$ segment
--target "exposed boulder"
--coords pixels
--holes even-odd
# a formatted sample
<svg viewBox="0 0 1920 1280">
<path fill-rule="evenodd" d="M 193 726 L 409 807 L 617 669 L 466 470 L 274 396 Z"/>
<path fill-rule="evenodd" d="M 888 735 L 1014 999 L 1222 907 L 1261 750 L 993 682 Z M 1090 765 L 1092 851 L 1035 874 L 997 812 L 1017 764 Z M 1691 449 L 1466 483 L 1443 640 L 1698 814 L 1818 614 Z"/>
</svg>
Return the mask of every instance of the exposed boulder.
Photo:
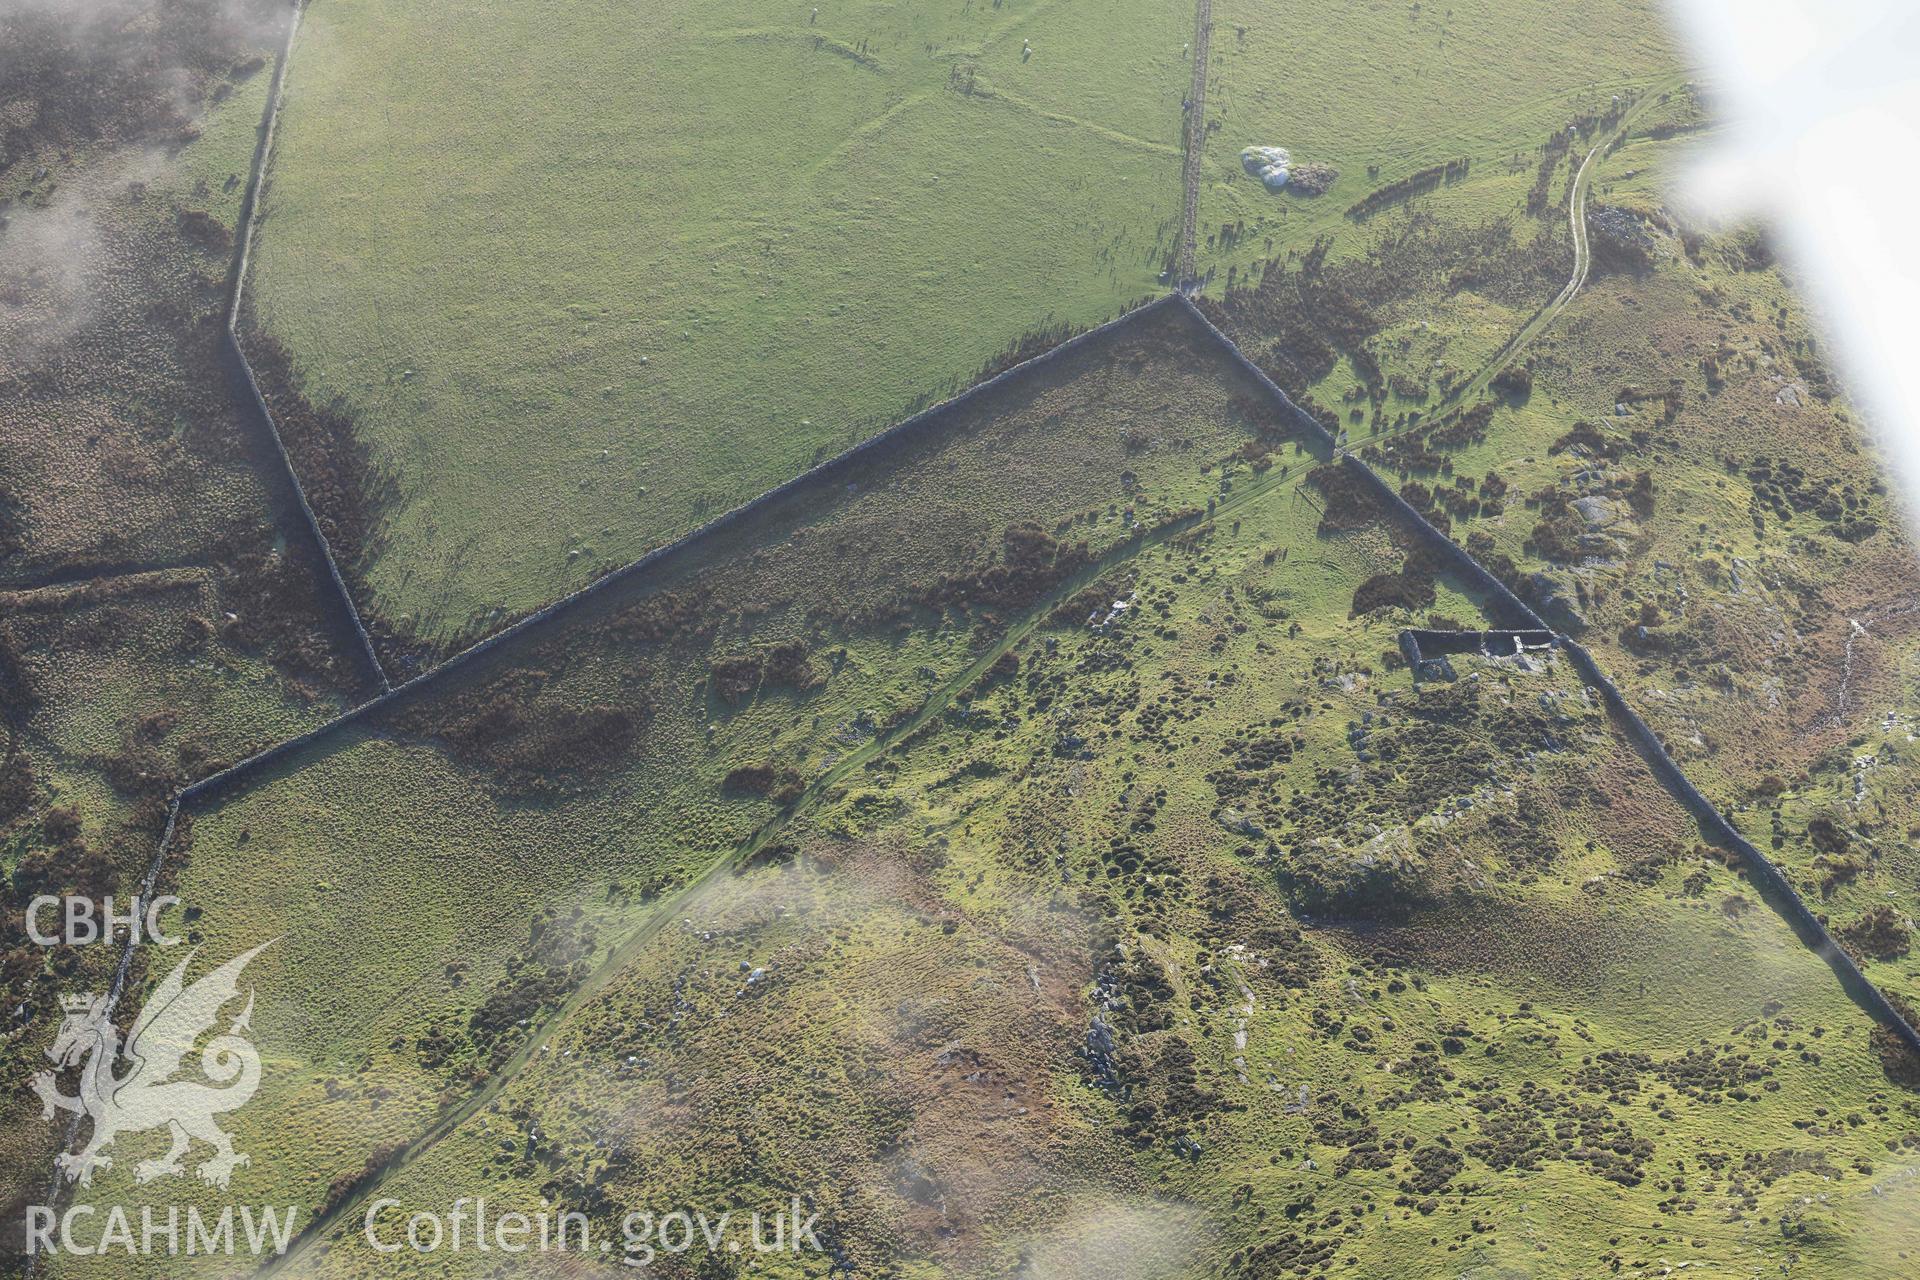
<svg viewBox="0 0 1920 1280">
<path fill-rule="evenodd" d="M 1588 495 L 1574 500 L 1571 505 L 1584 521 L 1591 527 L 1598 529 L 1617 523 L 1622 517 L 1615 504 L 1610 498 L 1598 495 Z"/>
<path fill-rule="evenodd" d="M 1339 171 L 1331 166 L 1317 163 L 1296 164 L 1291 170 L 1289 188 L 1294 194 L 1302 196 L 1319 196 L 1331 189 L 1340 176 Z"/>
<path fill-rule="evenodd" d="M 1243 167 L 1248 174 L 1257 178 L 1271 191 L 1280 191 L 1290 180 L 1291 160 L 1290 154 L 1285 148 L 1272 146 L 1250 146 L 1242 150 L 1241 159 Z"/>
<path fill-rule="evenodd" d="M 1313 913 L 1368 917 L 1400 915 L 1429 897 L 1424 882 L 1426 866 L 1407 827 L 1399 826 L 1377 833 L 1355 850 L 1336 838 L 1315 838 L 1286 852 L 1277 869 L 1283 887 L 1301 910 Z"/>
<path fill-rule="evenodd" d="M 1576 633 L 1584 630 L 1588 624 L 1580 608 L 1577 590 L 1569 576 L 1545 571 L 1537 571 L 1527 579 L 1528 594 L 1535 609 L 1551 627 L 1564 633 Z"/>
<path fill-rule="evenodd" d="M 1284 188 L 1303 196 L 1318 196 L 1330 189 L 1339 178 L 1339 171 L 1331 166 L 1319 163 L 1294 164 L 1287 148 L 1272 146 L 1248 146 L 1241 153 L 1242 166 L 1248 174 L 1260 180 L 1269 191 L 1278 192 Z"/>
<path fill-rule="evenodd" d="M 1595 261 L 1601 268 L 1636 273 L 1650 269 L 1656 257 L 1657 239 L 1645 220 L 1639 215 L 1624 208 L 1595 204 L 1588 208 L 1586 219 Z"/>
</svg>

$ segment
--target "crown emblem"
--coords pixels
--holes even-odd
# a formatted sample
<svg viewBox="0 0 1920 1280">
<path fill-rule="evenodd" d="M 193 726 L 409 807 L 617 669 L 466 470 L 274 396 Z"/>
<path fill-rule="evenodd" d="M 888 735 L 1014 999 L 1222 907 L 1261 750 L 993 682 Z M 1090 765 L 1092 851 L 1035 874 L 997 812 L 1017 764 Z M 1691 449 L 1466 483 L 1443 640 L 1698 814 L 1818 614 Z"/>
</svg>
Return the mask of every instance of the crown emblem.
<svg viewBox="0 0 1920 1280">
<path fill-rule="evenodd" d="M 175 1140 L 165 1157 L 140 1161 L 133 1171 L 138 1182 L 185 1172 L 182 1159 L 195 1141 L 213 1148 L 213 1154 L 194 1169 L 201 1181 L 225 1188 L 235 1170 L 250 1163 L 216 1118 L 245 1104 L 258 1088 L 262 1067 L 260 1055 L 246 1037 L 253 1002 L 250 989 L 245 1010 L 199 1054 L 200 1066 L 211 1083 L 174 1078 L 202 1036 L 216 1027 L 223 1007 L 241 998 L 240 978 L 246 965 L 269 943 L 261 943 L 187 985 L 185 977 L 192 953 L 160 980 L 128 1033 L 108 1022 L 110 995 L 61 993 L 59 999 L 69 1018 L 43 1053 L 55 1066 L 36 1072 L 31 1081 L 46 1120 L 60 1111 L 91 1120 L 92 1134 L 86 1147 L 62 1153 L 55 1163 L 66 1180 L 89 1187 L 94 1171 L 111 1167 L 114 1157 L 103 1154 L 119 1136 L 156 1128 L 169 1128 Z M 58 1076 L 69 1068 L 78 1068 L 78 1093 L 64 1093 Z M 123 1056 L 131 1064 L 124 1075 L 115 1069 Z"/>
</svg>

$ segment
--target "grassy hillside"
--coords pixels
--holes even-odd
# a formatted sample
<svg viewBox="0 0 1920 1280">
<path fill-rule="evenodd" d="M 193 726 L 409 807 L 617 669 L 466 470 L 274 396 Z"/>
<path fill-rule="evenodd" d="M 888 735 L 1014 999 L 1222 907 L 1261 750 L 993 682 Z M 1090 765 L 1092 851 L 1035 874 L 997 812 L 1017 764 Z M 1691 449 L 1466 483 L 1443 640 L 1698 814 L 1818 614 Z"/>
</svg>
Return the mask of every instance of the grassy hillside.
<svg viewBox="0 0 1920 1280">
<path fill-rule="evenodd" d="M 1811 1276 L 1895 1268 L 1917 1241 L 1897 1204 L 1911 1205 L 1913 1101 L 1883 1079 L 1859 1013 L 1732 872 L 1668 847 L 1685 819 L 1622 748 L 1568 673 L 1461 661 L 1459 684 L 1414 691 L 1404 671 L 1331 681 L 1327 655 L 1365 634 L 1303 611 L 1297 646 L 1260 621 L 1224 649 L 1150 642 L 1151 617 L 1102 635 L 1068 631 L 1025 655 L 1022 676 L 975 703 L 989 718 L 1024 722 L 1002 739 L 951 720 L 877 764 L 844 799 L 788 829 L 796 860 L 675 905 L 676 918 L 603 992 L 565 1014 L 543 1051 L 497 1099 L 380 1188 L 406 1206 L 483 1193 L 504 1212 L 556 1204 L 585 1212 L 605 1239 L 634 1208 L 764 1209 L 797 1185 L 829 1248 L 848 1266 L 930 1275 L 1002 1275 L 1067 1240 L 1130 1254 L 1147 1275 L 1275 1275 L 1352 1266 L 1395 1277 L 1464 1267 L 1561 1276 L 1686 1263 L 1714 1275 L 1787 1264 Z M 1145 563 L 1134 589 L 1164 600 L 1183 630 L 1220 607 L 1217 585 L 1262 579 L 1260 541 L 1217 530 L 1197 555 Z M 1274 765 L 1222 747 L 1153 729 L 1164 695 L 1127 707 L 1129 686 L 1196 691 L 1206 669 L 1240 677 L 1184 727 L 1232 725 L 1277 709 L 1303 752 Z M 331 1276 L 488 1271 L 494 1259 L 373 1258 L 355 1220 L 304 1261 Z M 1085 752 L 1060 756 L 1061 717 L 1039 706 L 1056 687 L 1105 710 Z M 773 1274 L 822 1274 L 827 1259 L 803 1254 Z M 1326 785 L 1342 769 L 1365 779 L 1365 791 Z M 1222 775 L 1255 788 L 1223 803 Z M 1138 662 L 1086 675 L 1119 653 Z"/>
<path fill-rule="evenodd" d="M 551 599 L 958 387 L 1023 333 L 1099 321 L 1153 290 L 1178 231 L 1180 111 L 1192 14 L 1143 0 L 824 6 L 812 21 L 809 5 L 538 3 L 488 6 L 461 22 L 430 6 L 327 0 L 311 7 L 296 54 L 252 290 L 260 328 L 291 351 L 295 373 L 313 402 L 340 408 L 386 486 L 344 500 L 380 504 L 356 553 L 373 613 L 437 643 Z"/>
<path fill-rule="evenodd" d="M 1763 230 L 1698 224 L 1669 203 L 1686 136 L 1710 124 L 1692 91 L 1658 93 L 1622 128 L 1600 129 L 1586 218 L 1594 255 L 1585 286 L 1484 393 L 1475 378 L 1502 341 L 1562 285 L 1573 255 L 1553 252 L 1568 214 L 1564 184 L 1544 208 L 1488 220 L 1466 200 L 1478 177 L 1373 219 L 1348 255 L 1275 260 L 1251 283 L 1225 290 L 1217 312 L 1250 353 L 1351 437 L 1363 454 L 1558 626 L 1581 636 L 1693 779 L 1784 869 L 1857 960 L 1897 999 L 1920 1000 L 1910 937 L 1917 912 L 1912 697 L 1904 682 L 1919 650 L 1910 515 L 1886 483 L 1872 436 L 1827 364 L 1817 324 L 1776 262 Z"/>
<path fill-rule="evenodd" d="M 1920 1070 L 1670 798 L 1555 651 L 1406 670 L 1401 628 L 1479 628 L 1484 605 L 1312 448 L 1181 306 L 1161 306 L 825 472 L 186 808 L 160 879 L 201 970 L 252 946 L 260 1093 L 223 1120 L 249 1159 L 226 1189 L 137 1177 L 165 1133 L 123 1133 L 84 1200 L 130 1207 L 296 1204 L 307 1229 L 286 1276 L 556 1275 L 614 1260 L 627 1213 L 684 1210 L 817 1212 L 823 1253 L 659 1252 L 660 1276 L 1165 1276 L 1906 1275 L 1920 1246 Z M 394 646 L 444 647 L 585 582 L 966 381 L 1022 333 L 1094 322 L 1154 288 L 1173 247 L 1188 8 L 1122 0 L 706 7 L 316 0 L 298 47 L 262 234 L 249 340 L 284 404 L 301 473 Z M 1874 982 L 1919 1009 L 1920 590 L 1906 518 L 1763 233 L 1692 223 L 1667 202 L 1682 137 L 1709 123 L 1646 6 L 1222 4 L 1213 13 L 1201 234 L 1208 314 L 1412 503 L 1599 659 L 1685 770 L 1782 868 Z M 7 995 L 26 1013 L 0 1064 L 26 1075 L 68 989 L 101 985 L 114 954 L 27 949 L 18 901 L 37 891 L 120 891 L 147 863 L 173 787 L 322 720 L 356 690 L 213 361 L 223 244 L 264 83 L 249 59 L 208 74 L 227 104 L 172 141 L 136 199 L 117 149 L 0 171 L 14 227 L 90 226 L 106 281 L 59 345 L 57 278 L 16 270 L 0 334 L 36 362 L 1 379 L 0 431 L 26 443 L 45 414 L 88 425 L 0 463 L 0 747 Z M 372 1252 L 361 1232 L 376 1196 L 391 1240 L 411 1211 L 578 1212 L 604 1253 Z M 0 1148 L 0 1190 L 37 1195 L 55 1131 L 17 1101 Z M 254 1274 L 254 1258 L 50 1258 L 62 1277 Z M 1341 170 L 1325 195 L 1267 194 L 1238 170 L 1249 142 Z M 134 951 L 130 1008 L 181 954 Z M 1592 254 L 1564 308 L 1542 311 L 1577 271 L 1571 217 Z"/>
<path fill-rule="evenodd" d="M 1310 6 L 1224 0 L 1213 7 L 1215 25 L 1207 98 L 1208 135 L 1201 203 L 1201 268 L 1223 284 L 1229 270 L 1248 271 L 1280 251 L 1305 248 L 1325 234 L 1351 245 L 1365 240 L 1348 210 L 1367 196 L 1428 169 L 1466 158 L 1469 181 L 1452 201 L 1478 218 L 1520 212 L 1538 169 L 1542 143 L 1584 115 L 1603 114 L 1638 91 L 1669 85 L 1679 72 L 1679 55 L 1663 6 L 1650 0 L 1606 0 L 1588 5 L 1548 6 L 1493 0 L 1387 4 L 1364 0 L 1339 0 Z M 1324 165 L 1338 171 L 1338 180 L 1321 196 L 1304 196 L 1297 187 L 1272 195 L 1242 169 L 1240 151 L 1254 145 L 1286 147 L 1297 165 Z M 1553 194 L 1566 174 L 1562 161 Z"/>
<path fill-rule="evenodd" d="M 1718 1270 L 1796 1260 L 1813 1275 L 1884 1265 L 1914 1243 L 1898 1212 L 1915 1105 L 1884 1077 L 1869 1023 L 1737 874 L 1710 854 L 1562 663 L 1456 661 L 1456 681 L 1415 686 L 1392 646 L 1407 620 L 1475 625 L 1475 602 L 1425 566 L 1367 504 L 1264 432 L 1247 384 L 1167 312 L 955 413 L 916 445 L 801 493 L 661 567 L 537 642 L 508 647 L 401 708 L 292 758 L 196 817 L 177 880 L 211 956 L 281 937 L 255 964 L 269 1082 L 236 1124 L 249 1195 L 342 1213 L 291 1265 L 338 1276 L 537 1268 L 535 1257 L 374 1255 L 359 1226 L 374 1188 L 412 1208 L 484 1193 L 498 1209 L 577 1208 L 614 1240 L 628 1210 L 694 1204 L 749 1211 L 798 1189 L 846 1262 L 930 1274 L 1001 1275 L 1068 1235 L 1155 1243 L 1169 1273 L 1263 1274 L 1352 1260 L 1387 1275 L 1464 1263 L 1559 1272 L 1681 1259 Z M 805 1254 L 784 1270 L 819 1274 L 829 1259 Z"/>
<path fill-rule="evenodd" d="M 833 795 L 869 761 L 931 719 L 964 713 L 974 689 L 1004 678 L 999 657 L 1068 602 L 1075 617 L 1094 608 L 1082 592 L 1134 557 L 1169 544 L 1215 509 L 1235 510 L 1306 464 L 1255 401 L 1256 386 L 1203 344 L 1181 312 L 1163 310 L 1126 333 L 1085 347 L 942 418 L 917 439 L 803 490 L 607 595 L 563 626 L 501 651 L 364 725 L 299 753 L 191 820 L 166 883 L 197 909 L 192 935 L 213 957 L 281 937 L 250 969 L 261 989 L 284 993 L 254 1021 L 273 1070 L 236 1130 L 255 1189 L 317 1208 L 381 1146 L 410 1140 L 483 1090 L 521 1053 L 548 1014 L 601 972 L 611 976 L 627 938 L 668 926 L 688 888 L 776 845 L 783 814 Z M 1276 524 L 1310 537 L 1315 508 L 1300 502 Z"/>
</svg>

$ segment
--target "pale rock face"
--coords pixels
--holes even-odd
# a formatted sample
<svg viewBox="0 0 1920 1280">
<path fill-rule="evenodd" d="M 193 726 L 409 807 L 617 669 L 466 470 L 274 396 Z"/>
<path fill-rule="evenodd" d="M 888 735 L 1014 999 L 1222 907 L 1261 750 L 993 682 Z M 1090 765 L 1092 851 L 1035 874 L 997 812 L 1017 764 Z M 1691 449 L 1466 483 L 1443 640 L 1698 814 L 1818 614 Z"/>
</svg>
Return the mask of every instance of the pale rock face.
<svg viewBox="0 0 1920 1280">
<path fill-rule="evenodd" d="M 1250 146 L 1242 150 L 1241 157 L 1243 167 L 1247 173 L 1261 180 L 1269 190 L 1276 191 L 1285 186 L 1290 176 L 1291 157 L 1287 149 L 1281 147 L 1263 146 Z"/>
<path fill-rule="evenodd" d="M 1614 502 L 1610 499 L 1602 496 L 1592 495 L 1574 500 L 1572 505 L 1590 527 L 1602 528 L 1612 525 L 1620 519 L 1620 514 Z"/>
</svg>

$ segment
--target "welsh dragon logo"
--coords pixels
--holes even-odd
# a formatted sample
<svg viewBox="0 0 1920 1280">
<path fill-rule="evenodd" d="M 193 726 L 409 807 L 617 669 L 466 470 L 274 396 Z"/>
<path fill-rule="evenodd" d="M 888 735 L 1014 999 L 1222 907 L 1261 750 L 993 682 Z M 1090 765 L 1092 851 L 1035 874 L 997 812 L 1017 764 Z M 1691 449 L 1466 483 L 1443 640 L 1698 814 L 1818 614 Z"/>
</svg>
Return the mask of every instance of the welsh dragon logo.
<svg viewBox="0 0 1920 1280">
<path fill-rule="evenodd" d="M 245 1104 L 257 1090 L 261 1073 L 261 1057 L 248 1039 L 254 994 L 249 988 L 245 1006 L 225 1032 L 211 1039 L 200 1053 L 200 1068 L 212 1085 L 189 1079 L 172 1079 L 201 1036 L 216 1024 L 222 1007 L 238 997 L 241 971 L 271 941 L 244 952 L 188 986 L 182 980 L 194 953 L 189 953 L 159 985 L 133 1025 L 123 1052 L 106 996 L 64 997 L 65 1019 L 47 1055 L 61 1069 L 81 1065 L 78 1095 L 60 1093 L 54 1071 L 38 1071 L 31 1085 L 43 1102 L 43 1117 L 52 1119 L 56 1108 L 92 1119 L 92 1131 L 84 1149 L 59 1155 L 58 1165 L 68 1179 L 90 1186 L 93 1170 L 112 1168 L 112 1158 L 102 1153 L 121 1135 L 165 1126 L 171 1130 L 171 1146 L 162 1158 L 142 1160 L 134 1167 L 137 1182 L 183 1173 L 182 1160 L 195 1139 L 214 1148 L 214 1154 L 196 1167 L 200 1178 L 224 1188 L 235 1169 L 250 1162 L 214 1119 Z M 115 1073 L 123 1056 L 131 1069 Z"/>
</svg>

